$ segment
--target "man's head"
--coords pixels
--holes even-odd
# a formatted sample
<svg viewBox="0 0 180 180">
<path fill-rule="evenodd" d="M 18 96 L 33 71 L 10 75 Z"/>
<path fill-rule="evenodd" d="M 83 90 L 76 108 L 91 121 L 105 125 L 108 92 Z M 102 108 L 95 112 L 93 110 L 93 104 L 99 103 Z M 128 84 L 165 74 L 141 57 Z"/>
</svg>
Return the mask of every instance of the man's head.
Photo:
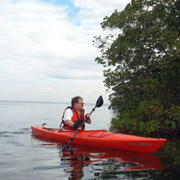
<svg viewBox="0 0 180 180">
<path fill-rule="evenodd" d="M 73 97 L 71 101 L 71 106 L 77 109 L 78 110 L 82 110 L 84 105 L 83 100 L 83 98 L 79 96 L 75 96 L 77 97 Z"/>
</svg>

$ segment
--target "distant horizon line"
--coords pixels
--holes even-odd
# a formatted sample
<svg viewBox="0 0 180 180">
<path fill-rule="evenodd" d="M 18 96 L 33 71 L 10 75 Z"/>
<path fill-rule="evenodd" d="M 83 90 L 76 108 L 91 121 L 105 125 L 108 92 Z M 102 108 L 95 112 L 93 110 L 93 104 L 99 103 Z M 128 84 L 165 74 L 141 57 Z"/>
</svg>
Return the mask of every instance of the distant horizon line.
<svg viewBox="0 0 180 180">
<path fill-rule="evenodd" d="M 53 101 L 42 101 L 28 100 L 1 100 L 0 98 L 0 102 L 9 102 L 24 103 L 40 103 L 55 104 L 68 104 L 69 103 L 70 105 L 70 102 L 61 102 L 57 101 L 59 102 Z M 84 103 L 87 104 L 96 104 L 94 103 Z M 104 105 L 108 105 L 106 102 Z"/>
</svg>

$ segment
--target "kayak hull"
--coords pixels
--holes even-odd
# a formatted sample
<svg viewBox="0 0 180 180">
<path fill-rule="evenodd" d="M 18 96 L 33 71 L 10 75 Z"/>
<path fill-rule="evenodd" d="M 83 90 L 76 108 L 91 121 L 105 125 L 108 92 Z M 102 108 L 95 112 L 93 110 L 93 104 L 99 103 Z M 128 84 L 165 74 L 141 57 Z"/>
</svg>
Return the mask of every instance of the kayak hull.
<svg viewBox="0 0 180 180">
<path fill-rule="evenodd" d="M 82 145 L 101 148 L 106 148 L 117 149 L 136 152 L 151 153 L 155 152 L 156 151 L 167 141 L 166 139 L 154 138 L 149 138 L 130 135 L 114 133 L 113 132 L 109 132 L 105 130 L 80 130 L 74 138 L 72 142 L 72 144 Z M 42 127 L 32 126 L 31 128 L 34 135 L 38 136 L 58 142 L 65 143 L 67 143 L 72 136 L 73 136 L 76 131 L 74 130 L 62 130 Z"/>
</svg>

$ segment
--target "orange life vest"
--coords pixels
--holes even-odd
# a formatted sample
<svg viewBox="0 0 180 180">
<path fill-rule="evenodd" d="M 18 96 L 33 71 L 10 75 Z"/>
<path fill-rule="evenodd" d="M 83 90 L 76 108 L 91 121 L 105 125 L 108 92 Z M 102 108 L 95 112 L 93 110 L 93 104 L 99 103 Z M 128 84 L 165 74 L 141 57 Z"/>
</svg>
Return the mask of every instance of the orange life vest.
<svg viewBox="0 0 180 180">
<path fill-rule="evenodd" d="M 81 110 L 81 113 L 79 113 L 79 112 L 76 108 L 68 106 L 65 110 L 62 117 L 63 127 L 63 129 L 76 130 L 74 127 L 71 127 L 66 124 L 64 120 L 64 115 L 65 111 L 69 108 L 72 110 L 73 114 L 72 118 L 70 119 L 74 122 L 75 122 L 79 120 L 84 121 L 85 121 L 84 109 Z M 84 131 L 85 126 L 84 124 L 82 128 Z"/>
</svg>

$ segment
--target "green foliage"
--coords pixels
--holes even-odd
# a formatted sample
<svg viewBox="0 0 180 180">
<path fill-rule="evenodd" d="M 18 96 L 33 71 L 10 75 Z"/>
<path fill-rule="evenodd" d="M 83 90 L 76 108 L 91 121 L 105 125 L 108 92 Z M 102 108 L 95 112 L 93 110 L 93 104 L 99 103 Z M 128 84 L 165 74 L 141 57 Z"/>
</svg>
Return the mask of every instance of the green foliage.
<svg viewBox="0 0 180 180">
<path fill-rule="evenodd" d="M 109 98 L 111 102 L 110 108 L 116 112 L 117 116 L 112 119 L 112 124 L 111 128 L 131 134 L 152 135 L 156 132 L 163 134 L 173 135 L 180 131 L 180 0 L 132 0 L 125 8 L 122 12 L 115 10 L 110 17 L 105 17 L 101 25 L 104 30 L 111 30 L 111 34 L 104 37 L 99 36 L 95 38 L 94 43 L 99 48 L 102 55 L 96 58 L 96 62 L 104 66 L 105 86 L 112 92 Z"/>
</svg>

